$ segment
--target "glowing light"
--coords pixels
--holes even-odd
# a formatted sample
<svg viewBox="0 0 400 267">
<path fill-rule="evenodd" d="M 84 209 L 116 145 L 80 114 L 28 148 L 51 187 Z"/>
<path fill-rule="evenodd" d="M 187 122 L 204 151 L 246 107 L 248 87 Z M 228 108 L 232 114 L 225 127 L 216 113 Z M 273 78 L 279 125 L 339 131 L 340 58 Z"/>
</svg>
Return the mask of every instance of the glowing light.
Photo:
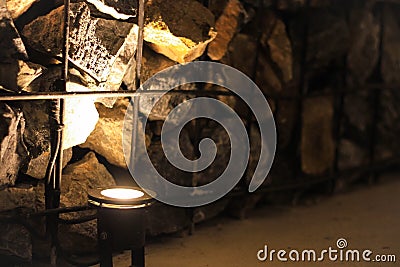
<svg viewBox="0 0 400 267">
<path fill-rule="evenodd" d="M 139 198 L 145 195 L 144 194 L 144 193 L 138 190 L 125 188 L 113 188 L 111 189 L 106 189 L 101 191 L 101 195 L 103 195 L 103 196 L 115 199 L 121 199 L 125 200 Z"/>
</svg>

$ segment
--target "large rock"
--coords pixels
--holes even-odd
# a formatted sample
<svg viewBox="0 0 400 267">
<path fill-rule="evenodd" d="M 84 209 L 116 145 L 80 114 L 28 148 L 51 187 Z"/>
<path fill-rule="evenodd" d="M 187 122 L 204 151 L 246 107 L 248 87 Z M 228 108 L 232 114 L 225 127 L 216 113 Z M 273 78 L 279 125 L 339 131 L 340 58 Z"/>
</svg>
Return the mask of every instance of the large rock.
<svg viewBox="0 0 400 267">
<path fill-rule="evenodd" d="M 64 131 L 64 149 L 66 149 L 85 142 L 87 138 L 94 129 L 98 119 L 98 114 L 94 104 L 95 99 L 88 97 L 84 98 L 68 99 L 65 100 L 65 118 L 64 122 L 65 126 Z M 27 133 L 26 135 L 28 139 L 37 138 L 41 142 L 33 141 L 31 142 L 33 147 L 37 147 L 41 144 L 47 142 L 49 135 L 49 130 L 48 117 L 49 109 L 48 102 L 42 101 L 31 101 L 29 102 L 21 102 L 22 108 L 26 118 L 28 135 Z M 79 84 L 69 82 L 68 87 L 75 91 L 89 91 L 89 89 Z M 46 145 L 44 145 L 42 151 L 47 150 Z M 82 114 L 86 114 L 83 117 Z"/>
<path fill-rule="evenodd" d="M 148 149 L 148 154 L 154 166 L 159 173 L 163 177 L 167 180 L 173 183 L 184 186 L 192 186 L 192 177 L 191 173 L 185 172 L 179 169 L 172 165 L 165 156 L 163 149 L 164 146 L 170 144 L 161 144 L 161 142 L 152 142 Z M 179 142 L 180 146 L 179 148 L 184 156 L 190 159 L 194 159 L 194 149 L 188 134 L 187 130 L 182 130 L 180 134 L 180 138 Z M 178 148 L 174 147 L 168 149 L 171 151 Z M 149 179 L 153 179 L 150 176 Z M 156 183 L 158 181 L 153 181 Z"/>
<path fill-rule="evenodd" d="M 23 90 L 35 79 L 41 75 L 44 67 L 30 62 L 26 62 L 21 60 L 17 60 L 7 63 L 0 63 L 0 85 L 9 90 L 16 92 Z"/>
<path fill-rule="evenodd" d="M 361 91 L 356 93 L 345 95 L 343 103 L 343 112 L 341 122 L 341 136 L 344 137 L 340 140 L 339 149 L 339 154 L 338 163 L 340 169 L 344 169 L 358 166 L 367 163 L 369 152 L 368 148 L 370 144 L 371 129 L 373 118 L 373 105 L 374 99 L 370 96 L 370 92 L 366 91 Z"/>
<path fill-rule="evenodd" d="M 126 73 L 129 71 L 130 67 L 136 65 L 135 56 L 137 44 L 138 32 L 138 28 L 135 24 L 126 38 L 125 42 L 120 51 L 113 65 L 106 81 L 94 86 L 90 86 L 91 90 L 110 91 L 115 91 L 119 90 L 124 78 Z M 116 100 L 116 98 L 101 98 L 96 100 L 96 102 L 100 102 L 108 107 L 112 107 Z"/>
<path fill-rule="evenodd" d="M 89 152 L 83 159 L 66 167 L 63 172 L 63 180 L 61 188 L 61 206 L 73 206 L 86 205 L 88 200 L 87 195 L 87 190 L 102 187 L 109 187 L 115 185 L 115 181 L 104 165 L 98 162 L 96 156 L 93 152 Z"/>
<path fill-rule="evenodd" d="M 7 224 L 0 224 L 0 254 L 13 258 L 17 257 L 21 260 L 29 262 L 32 258 L 32 250 L 31 235 L 27 229 L 23 225 Z"/>
<path fill-rule="evenodd" d="M 33 4 L 39 0 L 6 0 L 8 9 L 12 18 L 15 19 L 17 18 L 29 9 L 32 5 Z"/>
<path fill-rule="evenodd" d="M 332 135 L 333 133 L 333 100 L 329 97 L 317 97 L 315 98 L 310 98 L 305 100 L 303 104 L 304 107 L 302 117 L 303 125 L 301 133 L 301 165 L 304 173 L 314 175 L 320 175 L 332 168 L 334 159 L 334 140 Z"/>
<path fill-rule="evenodd" d="M 32 237 L 28 230 L 24 226 L 17 224 L 9 224 L 2 222 L 0 225 L 0 254 L 8 256 L 15 259 L 16 256 L 19 260 L 30 261 L 32 256 Z M 0 212 L 5 215 L 10 214 L 15 214 L 15 210 L 27 212 L 33 212 L 38 211 L 38 203 L 42 203 L 38 199 L 38 191 L 33 186 L 20 186 L 16 187 L 10 187 L 0 190 Z M 45 194 L 42 194 L 42 199 Z"/>
<path fill-rule="evenodd" d="M 270 12 L 269 11 L 263 21 L 264 29 L 260 39 L 261 47 L 259 54 L 257 70 L 255 80 L 257 84 L 265 93 L 278 92 L 282 91 L 285 85 L 293 79 L 293 58 L 291 44 L 286 31 L 286 26 L 280 19 Z"/>
<path fill-rule="evenodd" d="M 90 152 L 81 160 L 73 164 L 69 165 L 64 169 L 61 186 L 61 207 L 69 207 L 87 205 L 87 190 L 93 188 L 115 186 L 115 181 L 104 165 L 99 163 L 94 153 Z M 32 212 L 44 210 L 45 204 L 44 184 L 40 182 L 36 187 L 28 186 L 10 187 L 0 191 L 0 211 L 13 213 L 16 210 L 26 212 Z M 15 256 L 25 260 L 30 260 L 32 255 L 32 238 L 26 228 L 18 225 L 14 225 L 2 224 L 0 234 L 0 254 L 5 255 Z M 77 225 L 69 225 L 60 227 L 60 238 L 68 244 L 72 243 L 76 245 L 76 241 L 82 242 L 78 237 L 81 236 L 92 238 L 92 244 L 97 235 L 97 230 L 96 221 L 89 221 L 91 222 Z M 87 212 L 85 213 L 71 213 L 60 215 L 64 219 L 75 219 L 93 212 Z M 36 230 L 43 231 L 43 221 L 33 221 L 33 219 L 28 222 L 37 226 Z M 85 249 L 80 246 L 80 250 Z M 37 244 L 37 240 L 33 240 Z"/>
<path fill-rule="evenodd" d="M 35 178 L 42 179 L 46 170 L 49 157 L 50 148 L 49 141 L 50 134 L 49 115 L 50 105 L 48 101 L 35 100 L 31 101 L 20 102 L 21 111 L 23 111 L 26 123 L 26 130 L 24 136 L 24 140 L 29 152 L 29 156 L 24 163 L 21 171 Z M 99 116 L 94 103 L 95 99 L 88 97 L 83 98 L 69 99 L 65 99 L 64 136 L 63 148 L 66 154 L 65 159 L 65 163 L 70 160 L 71 154 L 69 148 L 84 143 L 89 135 L 93 131 L 98 120 Z M 52 68 L 47 70 L 38 78 L 25 88 L 28 91 L 50 91 L 54 83 L 60 76 L 60 68 Z M 89 91 L 88 88 L 78 83 L 70 82 L 67 86 L 72 91 Z M 70 78 L 74 81 L 74 75 Z"/>
<path fill-rule="evenodd" d="M 129 146 L 130 141 L 130 136 L 123 136 L 123 131 L 124 123 L 130 123 L 130 121 L 125 119 L 126 111 L 129 104 L 129 99 L 119 99 L 111 110 L 110 109 L 100 104 L 97 105 L 97 109 L 100 115 L 99 121 L 96 125 L 95 129 L 87 139 L 86 142 L 79 146 L 88 148 L 105 157 L 109 163 L 121 167 L 126 168 L 126 162 L 123 151 L 123 139 L 129 142 L 125 144 Z M 146 145 L 150 144 L 151 137 L 150 133 L 146 133 Z"/>
<path fill-rule="evenodd" d="M 147 20 L 144 31 L 144 39 L 153 50 L 166 56 L 176 62 L 183 63 L 192 61 L 202 55 L 206 48 L 207 44 L 215 38 L 216 34 L 213 28 L 215 23 L 213 14 L 206 8 L 198 2 L 193 0 L 176 0 L 172 6 L 169 2 L 161 0 L 147 1 L 146 12 Z"/>
<path fill-rule="evenodd" d="M 225 54 L 228 48 L 228 46 L 234 35 L 238 30 L 240 23 L 240 15 L 246 13 L 242 5 L 239 0 L 230 0 L 225 7 L 223 12 L 216 22 L 215 28 L 218 33 L 215 39 L 209 44 L 207 53 L 209 57 L 213 60 L 220 60 Z"/>
<path fill-rule="evenodd" d="M 186 100 L 190 98 L 190 96 L 185 94 L 166 94 L 155 103 L 156 99 L 152 96 L 140 96 L 140 112 L 146 115 L 150 121 L 159 120 L 165 120 L 169 113 L 178 105 Z M 143 60 L 141 75 L 143 82 L 147 80 L 159 72 L 167 68 L 175 65 L 175 63 L 167 58 L 148 49 L 144 49 Z M 196 85 L 192 84 L 186 84 L 176 88 L 179 90 L 194 90 Z M 173 82 L 172 78 L 168 77 L 162 81 L 168 84 Z M 154 83 L 151 89 L 154 90 L 161 90 Z M 173 121 L 179 118 L 172 118 Z"/>
<path fill-rule="evenodd" d="M 32 211 L 37 211 L 37 205 L 36 207 L 37 201 L 37 196 L 34 187 L 8 187 L 0 191 L 0 210 L 1 212 L 13 210 L 19 208 L 23 208 Z"/>
<path fill-rule="evenodd" d="M 379 111 L 379 119 L 376 126 L 377 128 L 375 143 L 376 141 L 375 150 L 375 159 L 380 160 L 384 160 L 398 155 L 398 152 L 400 148 L 400 144 L 398 140 L 398 137 L 400 133 L 400 128 L 397 122 L 399 121 L 400 115 L 400 108 L 398 104 L 400 100 L 400 93 L 396 90 L 383 90 L 381 94 L 380 99 L 381 103 Z"/>
<path fill-rule="evenodd" d="M 24 173 L 32 177 L 37 179 L 41 179 L 45 178 L 46 172 L 50 157 L 50 153 L 49 149 L 48 151 L 42 151 L 44 152 L 35 158 L 31 158 L 27 164 L 27 168 L 26 166 L 22 171 Z M 72 148 L 71 148 L 64 150 L 63 155 L 63 169 L 71 159 L 72 157 Z"/>
<path fill-rule="evenodd" d="M 363 147 L 360 146 L 352 140 L 346 139 L 341 139 L 339 145 L 339 157 L 338 166 L 340 170 L 344 170 L 349 169 L 367 164 L 369 159 L 368 151 Z"/>
<path fill-rule="evenodd" d="M 115 185 L 115 181 L 104 165 L 98 162 L 96 156 L 93 152 L 89 152 L 81 161 L 69 165 L 64 169 L 61 188 L 61 206 L 64 207 L 87 205 L 88 198 L 87 193 L 89 189 L 114 186 Z M 95 239 L 97 235 L 97 228 L 96 224 L 93 220 L 92 222 L 80 225 L 74 225 L 70 227 L 70 231 Z M 62 215 L 62 218 L 67 219 L 72 219 L 77 218 L 78 215 L 72 213 Z"/>
<path fill-rule="evenodd" d="M 133 2 L 129 0 L 88 0 L 87 2 L 93 5 L 100 12 L 104 14 L 108 15 L 113 18 L 121 20 L 126 20 L 136 16 L 137 14 L 137 2 Z"/>
<path fill-rule="evenodd" d="M 293 76 L 293 67 L 292 50 L 291 43 L 288 36 L 286 31 L 286 27 L 283 21 L 277 18 L 275 18 L 273 29 L 270 33 L 264 31 L 261 37 L 261 41 L 265 48 L 265 41 L 268 45 L 272 61 L 279 67 L 280 72 L 279 74 L 285 84 L 292 80 Z"/>
<path fill-rule="evenodd" d="M 253 51 L 257 51 L 258 45 L 254 37 L 241 33 L 237 33 L 233 38 L 229 45 L 228 51 L 225 57 L 221 61 L 225 64 L 229 65 L 239 70 L 248 76 L 253 78 L 255 71 L 255 63 L 257 54 Z"/>
<path fill-rule="evenodd" d="M 12 108 L 8 105 L 4 103 L 0 103 L 0 186 L 9 185 L 14 185 L 17 178 L 18 171 L 21 163 L 27 152 L 24 147 L 22 138 L 25 128 L 25 121 L 22 113 L 19 109 Z"/>
<path fill-rule="evenodd" d="M 344 56 L 348 51 L 350 43 L 350 33 L 346 18 L 346 14 L 343 12 L 338 12 L 327 9 L 322 9 L 317 12 L 311 12 L 309 19 L 307 58 L 307 63 L 310 68 L 318 71 L 321 68 L 330 66 L 332 62 L 339 58 Z"/>
<path fill-rule="evenodd" d="M 349 71 L 348 79 L 351 84 L 364 84 L 368 78 L 375 69 L 380 55 L 379 47 L 380 43 L 380 27 L 379 20 L 374 16 L 373 11 L 367 8 L 353 10 L 351 14 L 351 21 L 350 25 L 351 33 L 351 38 L 350 47 L 347 58 L 348 69 Z"/>
<path fill-rule="evenodd" d="M 400 84 L 400 50 L 398 49 L 400 45 L 400 20 L 398 16 L 400 9 L 398 6 L 386 6 L 383 8 L 383 12 L 382 16 L 384 21 L 383 22 L 385 26 L 383 29 L 383 36 L 382 43 L 383 49 L 381 67 L 381 72 L 383 80 L 387 83 L 392 84 Z"/>
<path fill-rule="evenodd" d="M 1 35 L 0 44 L 0 62 L 6 62 L 8 63 L 15 62 L 16 59 L 26 59 L 27 57 L 25 47 L 22 41 L 18 32 L 15 27 L 11 16 L 7 9 L 6 0 L 0 0 L 0 37 Z"/>
<path fill-rule="evenodd" d="M 210 121 L 208 126 L 202 128 L 200 135 L 200 140 L 204 138 L 211 138 L 215 143 L 217 148 L 217 152 L 216 157 L 211 165 L 203 171 L 195 173 L 195 184 L 200 186 L 211 182 L 215 180 L 220 177 L 227 167 L 230 159 L 231 153 L 231 141 L 225 129 L 220 125 L 214 121 Z"/>
<path fill-rule="evenodd" d="M 138 27 L 131 23 L 92 17 L 89 6 L 83 2 L 71 4 L 70 48 L 69 55 L 69 60 L 79 69 L 83 71 L 87 74 L 85 77 L 87 87 L 93 91 L 100 90 L 100 91 L 107 90 L 109 91 L 118 90 L 122 82 L 123 77 L 136 50 Z M 52 11 L 47 15 L 39 17 L 24 27 L 23 34 L 26 38 L 28 43 L 35 49 L 41 52 L 48 53 L 53 56 L 60 56 L 62 49 L 62 28 L 63 6 Z M 110 108 L 116 99 L 106 100 L 100 100 Z"/>
</svg>

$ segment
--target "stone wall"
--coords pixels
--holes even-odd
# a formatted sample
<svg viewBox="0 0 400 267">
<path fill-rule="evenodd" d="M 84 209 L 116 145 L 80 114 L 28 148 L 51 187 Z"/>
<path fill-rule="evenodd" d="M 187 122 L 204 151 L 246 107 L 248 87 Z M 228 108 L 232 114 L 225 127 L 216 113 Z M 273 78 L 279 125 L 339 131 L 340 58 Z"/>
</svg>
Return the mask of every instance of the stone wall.
<svg viewBox="0 0 400 267">
<path fill-rule="evenodd" d="M 278 148 L 275 162 L 267 182 L 272 186 L 298 182 L 299 174 L 307 179 L 329 175 L 337 167 L 342 170 L 370 163 L 370 140 L 375 103 L 380 103 L 375 137 L 377 144 L 374 155 L 377 160 L 395 156 L 400 146 L 398 141 L 399 94 L 393 89 L 378 94 L 373 91 L 359 91 L 371 83 L 399 86 L 400 60 L 400 20 L 396 15 L 400 10 L 400 4 L 357 0 L 342 2 L 330 0 L 312 1 L 307 9 L 305 0 L 211 0 L 207 1 L 185 0 L 163 1 L 146 1 L 145 40 L 142 71 L 143 81 L 167 67 L 200 59 L 217 61 L 235 67 L 253 79 L 267 97 L 275 116 L 278 134 Z M 135 58 L 138 29 L 131 9 L 126 8 L 125 1 L 75 0 L 71 5 L 69 91 L 110 91 L 134 89 Z M 129 99 L 84 98 L 66 101 L 65 156 L 61 206 L 75 206 L 87 203 L 86 189 L 102 186 L 133 183 L 126 167 L 122 149 L 122 127 Z M 52 91 L 61 72 L 62 30 L 62 1 L 0 0 L 0 93 Z M 30 212 L 44 210 L 44 177 L 50 154 L 48 113 L 50 104 L 46 101 L 0 102 L 0 214 L 9 214 L 21 209 Z M 158 170 L 170 181 L 184 185 L 204 184 L 214 180 L 224 169 L 230 157 L 230 145 L 226 132 L 213 121 L 201 120 L 185 128 L 180 137 L 182 154 L 193 160 L 197 155 L 196 144 L 199 139 L 209 136 L 215 140 L 218 148 L 217 160 L 202 173 L 193 175 L 178 170 L 169 163 L 162 152 L 160 134 L 163 121 L 171 109 L 191 96 L 183 94 L 166 96 L 151 112 L 146 130 L 146 144 L 148 152 Z M 151 235 L 174 232 L 188 226 L 191 220 L 199 222 L 215 215 L 228 208 L 234 216 L 242 217 L 264 197 L 274 198 L 274 195 L 257 194 L 233 199 L 227 198 L 212 205 L 193 210 L 192 219 L 185 210 L 160 205 L 150 209 L 148 230 Z M 8 233 L 0 236 L 0 254 L 14 256 L 29 261 L 36 250 L 31 234 L 19 225 L 6 223 L 2 229 Z M 251 154 L 244 184 L 250 180 L 258 159 L 260 142 L 258 129 L 245 105 L 233 96 L 217 96 L 219 100 L 231 106 L 242 118 L 250 130 Z M 92 224 L 64 229 L 89 239 L 95 237 L 96 226 Z M 178 89 L 187 90 L 201 89 L 193 85 L 185 85 Z M 226 90 L 215 86 L 206 86 L 203 90 Z M 141 112 L 148 112 L 145 100 L 141 105 Z M 110 4 L 108 9 L 98 8 Z M 343 89 L 351 92 L 342 95 Z M 338 122 L 338 105 L 341 112 Z"/>
</svg>

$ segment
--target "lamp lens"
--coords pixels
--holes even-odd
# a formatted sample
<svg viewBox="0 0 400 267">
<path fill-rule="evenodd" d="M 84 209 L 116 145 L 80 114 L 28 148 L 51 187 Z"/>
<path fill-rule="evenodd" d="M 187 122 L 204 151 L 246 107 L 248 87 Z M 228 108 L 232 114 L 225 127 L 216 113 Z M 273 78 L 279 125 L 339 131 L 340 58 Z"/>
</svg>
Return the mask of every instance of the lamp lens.
<svg viewBox="0 0 400 267">
<path fill-rule="evenodd" d="M 106 189 L 101 191 L 101 195 L 102 195 L 106 197 L 117 199 L 127 199 L 125 200 L 139 198 L 145 195 L 144 194 L 144 193 L 138 190 L 125 188 L 115 188 L 111 189 Z"/>
</svg>

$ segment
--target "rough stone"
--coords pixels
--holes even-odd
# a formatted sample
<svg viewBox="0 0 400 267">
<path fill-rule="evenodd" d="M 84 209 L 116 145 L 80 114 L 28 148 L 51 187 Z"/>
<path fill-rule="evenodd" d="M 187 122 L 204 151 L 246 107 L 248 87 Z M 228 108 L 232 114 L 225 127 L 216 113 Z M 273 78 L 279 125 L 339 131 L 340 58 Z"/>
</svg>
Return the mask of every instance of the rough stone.
<svg viewBox="0 0 400 267">
<path fill-rule="evenodd" d="M 245 12 L 243 7 L 239 0 L 230 0 L 225 7 L 223 12 L 216 22 L 215 27 L 218 33 L 215 39 L 209 44 L 207 53 L 209 57 L 213 60 L 220 60 L 225 54 L 228 48 L 230 42 L 237 31 L 240 24 L 240 16 Z"/>
<path fill-rule="evenodd" d="M 220 17 L 224 10 L 229 0 L 211 0 L 209 1 L 208 2 L 208 9 L 214 14 L 215 18 L 216 18 Z"/>
<path fill-rule="evenodd" d="M 10 185 L 14 185 L 17 178 L 18 171 L 23 158 L 27 153 L 23 144 L 22 136 L 23 136 L 25 129 L 25 121 L 23 117 L 23 113 L 20 110 L 12 108 L 8 105 L 2 102 L 0 105 L 0 186 Z"/>
<path fill-rule="evenodd" d="M 144 39 L 153 50 L 166 56 L 176 62 L 183 63 L 192 61 L 203 54 L 208 43 L 216 37 L 216 33 L 213 28 L 215 23 L 213 14 L 197 1 L 191 0 L 176 0 L 172 6 L 169 2 L 159 0 L 147 1 L 146 11 L 145 13 L 147 17 L 144 32 Z"/>
<path fill-rule="evenodd" d="M 344 169 L 359 166 L 366 163 L 369 154 L 368 147 L 370 143 L 370 134 L 373 112 L 373 105 L 372 107 L 373 100 L 371 99 L 370 92 L 366 91 L 361 91 L 353 94 L 349 94 L 344 97 L 343 108 L 343 114 L 341 122 L 341 136 L 344 137 L 340 140 L 339 147 L 339 153 L 338 164 L 340 169 Z"/>
<path fill-rule="evenodd" d="M 29 188 L 21 187 L 8 187 L 0 191 L 0 210 L 1 212 L 13 210 L 19 208 L 23 208 L 28 209 L 32 211 L 36 211 L 36 193 L 34 187 L 27 187 Z"/>
<path fill-rule="evenodd" d="M 32 247 L 31 236 L 27 229 L 23 225 L 0 223 L 0 254 L 12 257 L 17 257 L 21 260 L 26 261 L 30 261 L 32 256 Z M 37 211 L 37 195 L 36 188 L 29 186 L 23 186 L 19 185 L 18 187 L 10 187 L 0 190 L 0 212 L 7 214 L 13 214 L 13 211 L 17 209 L 21 212 L 22 211 L 32 212 Z"/>
<path fill-rule="evenodd" d="M 396 6 L 386 6 L 383 8 L 383 12 L 382 16 L 384 21 L 383 22 L 385 26 L 383 30 L 382 42 L 383 50 L 382 54 L 381 71 L 382 77 L 385 82 L 391 84 L 400 84 L 400 51 L 398 48 L 400 44 L 400 40 L 399 36 L 400 32 L 400 21 L 398 16 L 400 9 Z"/>
<path fill-rule="evenodd" d="M 95 6 L 98 11 L 102 13 L 106 14 L 112 17 L 113 18 L 121 20 L 126 20 L 136 16 L 137 14 L 137 2 L 128 0 L 87 0 L 87 2 Z"/>
<path fill-rule="evenodd" d="M 115 181 L 104 165 L 98 162 L 96 156 L 93 152 L 89 152 L 81 161 L 69 165 L 64 169 L 61 188 L 61 206 L 66 207 L 86 205 L 88 200 L 87 195 L 88 189 L 115 186 Z M 95 223 L 90 223 L 92 224 L 79 225 L 72 227 L 71 231 L 73 231 L 88 237 L 95 238 L 97 232 Z M 65 219 L 71 219 L 76 218 L 77 214 L 66 214 L 62 216 Z"/>
<path fill-rule="evenodd" d="M 114 20 L 109 20 L 92 18 L 90 14 L 90 9 L 86 3 L 71 3 L 70 49 L 69 54 L 69 60 L 76 66 L 86 72 L 99 82 L 106 81 L 114 63 L 119 54 L 127 36 L 130 34 L 133 24 Z M 22 34 L 26 37 L 28 43 L 35 49 L 42 52 L 48 53 L 54 56 L 60 56 L 62 49 L 63 7 L 59 7 L 48 14 L 44 16 L 39 17 L 24 27 Z"/>
<path fill-rule="evenodd" d="M 228 52 L 225 57 L 221 60 L 223 64 L 227 64 L 239 70 L 248 76 L 253 78 L 255 71 L 255 63 L 257 54 L 253 51 L 257 51 L 257 43 L 255 39 L 251 36 L 246 34 L 238 33 L 233 38 L 229 45 Z"/>
<path fill-rule="evenodd" d="M 215 143 L 217 148 L 217 152 L 216 157 L 211 165 L 206 169 L 200 172 L 195 173 L 194 179 L 195 185 L 204 185 L 213 181 L 217 179 L 226 169 L 230 159 L 231 153 L 231 141 L 227 133 L 223 127 L 215 122 L 210 121 L 207 127 L 202 128 L 200 135 L 200 140 L 204 138 L 211 138 Z"/>
<path fill-rule="evenodd" d="M 27 57 L 25 47 L 15 26 L 12 19 L 11 15 L 7 9 L 6 0 L 0 0 L 0 34 L 1 38 L 0 43 L 0 62 L 5 63 L 14 63 L 16 59 L 26 59 Z"/>
<path fill-rule="evenodd" d="M 351 13 L 351 22 L 349 23 L 351 32 L 351 36 L 350 47 L 348 52 L 347 61 L 349 73 L 349 80 L 350 84 L 364 84 L 368 78 L 375 69 L 378 62 L 380 51 L 379 52 L 380 38 L 380 25 L 378 19 L 374 15 L 372 11 L 367 8 L 359 10 L 358 8 Z"/>
<path fill-rule="evenodd" d="M 181 94 L 166 94 L 155 103 L 156 99 L 152 96 L 142 96 L 140 99 L 140 111 L 147 116 L 150 121 L 159 120 L 165 120 L 169 113 L 178 105 L 191 97 L 189 95 Z M 152 51 L 147 49 L 145 49 L 143 56 L 143 65 L 141 73 L 142 81 L 145 81 L 154 75 L 163 70 L 176 64 L 167 58 Z M 179 90 L 191 90 L 195 89 L 195 84 L 186 84 L 176 88 Z M 169 85 L 172 81 L 171 77 L 166 77 L 165 79 L 159 80 Z M 153 90 L 162 90 L 156 85 L 151 88 Z M 170 117 L 171 121 L 178 119 L 179 118 L 171 118 Z M 180 111 L 183 112 L 190 112 L 190 110 Z"/>
<path fill-rule="evenodd" d="M 128 119 L 125 120 L 126 111 L 129 104 L 129 99 L 119 99 L 111 110 L 110 109 L 100 104 L 97 105 L 97 109 L 100 115 L 99 121 L 96 125 L 95 129 L 87 139 L 85 143 L 79 146 L 86 148 L 88 148 L 105 157 L 108 162 L 114 165 L 121 167 L 126 168 L 126 163 L 123 151 L 123 140 L 127 142 L 126 144 L 129 146 L 131 136 L 123 137 L 123 131 L 124 123 L 130 123 Z M 150 133 L 146 133 L 146 145 L 150 144 L 151 137 Z"/>
<path fill-rule="evenodd" d="M 400 119 L 400 108 L 398 104 L 400 100 L 400 93 L 396 90 L 393 91 L 389 90 L 383 90 L 380 96 L 379 117 L 376 127 L 377 127 L 376 137 L 375 156 L 375 160 L 384 160 L 398 155 L 400 147 L 399 141 L 400 128 L 397 123 Z"/>
<path fill-rule="evenodd" d="M 24 134 L 24 140 L 30 156 L 25 158 L 21 171 L 38 179 L 43 179 L 47 166 L 46 161 L 48 161 L 50 149 L 49 140 L 50 134 L 49 117 L 48 117 L 50 106 L 49 101 L 34 100 L 36 101 L 28 101 L 20 102 L 19 104 L 26 120 L 26 130 Z M 65 101 L 64 138 L 63 147 L 66 151 L 65 161 L 69 161 L 70 157 L 70 152 L 68 149 L 85 142 L 87 138 L 94 129 L 99 117 L 98 113 L 94 104 L 94 99 L 90 97 L 76 99 L 68 99 Z M 50 91 L 52 85 L 59 75 L 59 68 L 46 70 L 44 74 L 34 81 L 27 87 L 27 91 Z M 72 91 L 88 91 L 87 87 L 73 82 L 69 82 L 67 87 Z"/>
<path fill-rule="evenodd" d="M 0 85 L 7 89 L 12 91 L 17 92 L 24 90 L 30 83 L 42 74 L 44 67 L 30 62 L 26 62 L 21 60 L 17 60 L 11 63 L 0 63 Z"/>
<path fill-rule="evenodd" d="M 98 84 L 91 82 L 88 83 L 89 88 L 94 91 L 115 91 L 119 90 L 124 78 L 127 73 L 131 68 L 131 66 L 135 66 L 136 62 L 134 56 L 136 51 L 138 32 L 138 28 L 135 24 L 126 38 L 124 44 L 121 48 L 115 61 L 112 66 L 109 74 L 105 82 L 102 82 Z M 99 102 L 110 108 L 115 104 L 116 98 L 111 98 L 102 98 L 96 99 L 96 102 Z M 134 73 L 130 73 L 127 75 L 131 75 Z M 89 77 L 86 79 L 90 81 Z"/>
<path fill-rule="evenodd" d="M 307 63 L 312 69 L 319 70 L 320 68 L 329 66 L 333 61 L 344 56 L 348 51 L 350 43 L 350 33 L 344 12 L 338 12 L 327 9 L 322 9 L 317 12 L 312 12 L 309 18 L 309 31 L 307 55 Z"/>
<path fill-rule="evenodd" d="M 339 148 L 339 159 L 338 166 L 340 170 L 344 170 L 364 165 L 369 162 L 368 161 L 368 154 L 364 147 L 361 147 L 358 145 L 352 140 L 345 139 L 341 139 L 340 141 Z"/>
<path fill-rule="evenodd" d="M 289 147 L 295 132 L 295 128 L 297 124 L 298 113 L 299 107 L 297 100 L 280 100 L 275 103 L 278 107 L 275 116 L 275 120 L 277 129 L 277 133 L 279 137 L 278 149 L 284 149 Z"/>
<path fill-rule="evenodd" d="M 25 227 L 21 225 L 9 224 L 0 224 L 0 255 L 6 255 L 12 257 L 17 257 L 24 261 L 31 261 L 32 257 L 32 251 L 31 236 L 29 232 Z"/>
<path fill-rule="evenodd" d="M 64 129 L 64 140 L 63 147 L 66 149 L 85 142 L 87 138 L 94 129 L 98 119 L 98 114 L 94 104 L 94 99 L 89 97 L 76 99 L 65 99 L 65 117 L 64 124 L 66 125 Z M 38 155 L 45 151 L 47 151 L 49 146 L 46 144 L 49 137 L 48 110 L 49 110 L 48 102 L 42 101 L 32 101 L 21 103 L 27 122 L 27 134 L 25 135 L 30 141 L 31 147 L 42 147 L 39 153 L 34 153 L 34 155 Z M 73 91 L 90 91 L 85 87 L 75 83 L 69 83 L 68 86 Z M 85 117 L 81 115 L 85 113 Z"/>
<path fill-rule="evenodd" d="M 278 66 L 280 70 L 280 74 L 284 83 L 288 83 L 293 77 L 293 67 L 292 50 L 291 43 L 289 39 L 286 31 L 286 27 L 282 20 L 278 19 L 274 23 L 274 28 L 267 39 L 264 38 L 268 36 L 265 31 L 261 38 L 261 42 L 267 41 L 271 56 L 272 61 Z"/>
<path fill-rule="evenodd" d="M 17 18 L 28 10 L 37 0 L 6 0 L 7 4 L 7 8 L 9 11 L 12 18 L 15 19 Z"/>
<path fill-rule="evenodd" d="M 164 154 L 163 147 L 169 144 L 161 144 L 161 142 L 152 142 L 149 147 L 147 152 L 155 168 L 159 173 L 165 179 L 173 183 L 183 186 L 192 186 L 192 174 L 183 171 L 173 166 L 167 159 Z M 190 139 L 187 130 L 183 129 L 180 134 L 180 138 L 179 142 L 180 146 L 179 148 L 184 155 L 190 159 L 194 159 L 194 149 Z M 153 178 L 155 177 L 148 177 L 148 179 L 153 179 L 155 184 L 159 182 Z M 176 147 L 168 149 L 172 150 L 177 148 Z"/>
<path fill-rule="evenodd" d="M 293 59 L 291 43 L 286 32 L 286 26 L 280 19 L 270 12 L 268 12 L 263 21 L 264 29 L 260 39 L 261 47 L 258 57 L 258 63 L 255 81 L 265 93 L 278 92 L 282 90 L 284 85 L 291 81 L 293 77 Z"/>
<path fill-rule="evenodd" d="M 27 165 L 26 171 L 22 170 L 22 172 L 32 177 L 37 179 L 41 179 L 45 178 L 46 172 L 50 157 L 50 151 L 45 151 L 37 157 L 35 158 L 30 159 L 28 164 Z M 63 155 L 63 169 L 71 159 L 72 157 L 72 148 L 71 148 L 64 150 Z"/>
<path fill-rule="evenodd" d="M 255 82 L 263 92 L 265 94 L 278 93 L 282 92 L 283 88 L 282 83 L 275 71 L 271 62 L 268 58 L 268 56 L 265 51 L 260 51 L 259 54 Z"/>
<path fill-rule="evenodd" d="M 329 97 L 318 97 L 314 98 L 310 98 L 305 100 L 303 104 L 304 107 L 302 117 L 303 125 L 301 133 L 301 164 L 303 172 L 307 174 L 316 175 L 322 174 L 332 168 L 334 157 L 334 140 L 332 135 L 333 119 L 333 100 Z"/>
</svg>

